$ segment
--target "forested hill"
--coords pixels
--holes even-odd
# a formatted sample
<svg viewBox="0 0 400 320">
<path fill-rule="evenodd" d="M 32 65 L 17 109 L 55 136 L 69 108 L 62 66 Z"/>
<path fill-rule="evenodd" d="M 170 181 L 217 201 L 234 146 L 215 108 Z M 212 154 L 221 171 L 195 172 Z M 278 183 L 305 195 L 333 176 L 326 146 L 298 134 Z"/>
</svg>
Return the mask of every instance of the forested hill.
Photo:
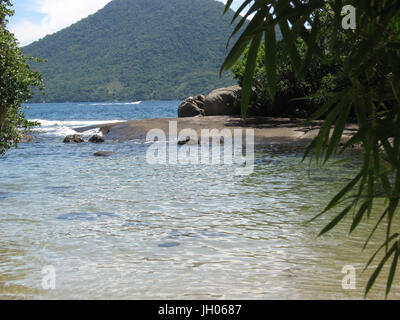
<svg viewBox="0 0 400 320">
<path fill-rule="evenodd" d="M 25 54 L 48 60 L 47 62 L 33 63 L 33 68 L 43 74 L 47 96 L 36 94 L 33 101 L 61 102 L 86 101 L 120 101 L 178 99 L 201 93 L 205 94 L 215 88 L 235 83 L 230 73 L 219 79 L 218 72 L 226 54 L 226 42 L 232 30 L 230 23 L 233 11 L 222 17 L 224 5 L 213 0 L 113 0 L 101 10 L 67 28 L 23 48 Z"/>
</svg>

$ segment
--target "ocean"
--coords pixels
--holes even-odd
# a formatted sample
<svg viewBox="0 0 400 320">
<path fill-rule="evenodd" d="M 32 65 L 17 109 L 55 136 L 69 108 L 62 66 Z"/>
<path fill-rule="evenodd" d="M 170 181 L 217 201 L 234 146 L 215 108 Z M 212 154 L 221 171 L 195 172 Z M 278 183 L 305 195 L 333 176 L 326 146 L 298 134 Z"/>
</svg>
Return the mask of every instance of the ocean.
<svg viewBox="0 0 400 320">
<path fill-rule="evenodd" d="M 40 122 L 42 126 L 33 130 L 34 142 L 21 144 L 0 158 L 0 298 L 31 299 L 310 299 L 362 298 L 364 287 L 370 273 L 361 274 L 361 269 L 384 237 L 373 238 L 370 249 L 361 252 L 363 242 L 371 228 L 371 223 L 363 223 L 353 235 L 348 235 L 349 224 L 343 224 L 325 236 L 317 238 L 318 233 L 335 214 L 329 214 L 311 223 L 306 223 L 323 209 L 340 188 L 358 171 L 358 158 L 351 158 L 346 165 L 332 164 L 323 168 L 316 168 L 301 160 L 303 151 L 281 146 L 265 146 L 256 149 L 254 173 L 247 176 L 233 176 L 231 165 L 167 165 L 152 165 L 145 161 L 148 144 L 140 141 L 70 144 L 62 144 L 63 138 L 80 127 L 135 119 L 176 117 L 179 101 L 139 101 L 123 103 L 88 103 L 32 104 L 26 111 L 26 118 Z M 348 266 L 354 267 L 357 284 L 355 289 L 347 289 L 342 285 Z M 386 279 L 381 278 L 370 297 L 382 298 Z M 102 150 L 113 151 L 115 155 L 105 158 L 94 157 L 93 153 Z M 396 283 L 391 297 L 399 299 L 400 291 Z M 95 133 L 93 129 L 83 133 L 86 138 Z"/>
</svg>

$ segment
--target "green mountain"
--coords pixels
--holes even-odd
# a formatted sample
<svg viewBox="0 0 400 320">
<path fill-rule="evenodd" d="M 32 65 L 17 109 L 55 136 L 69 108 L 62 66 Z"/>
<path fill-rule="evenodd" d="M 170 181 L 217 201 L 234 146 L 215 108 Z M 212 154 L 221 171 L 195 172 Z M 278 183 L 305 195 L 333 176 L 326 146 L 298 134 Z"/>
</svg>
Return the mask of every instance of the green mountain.
<svg viewBox="0 0 400 320">
<path fill-rule="evenodd" d="M 23 48 L 25 54 L 48 60 L 47 62 L 33 63 L 32 67 L 43 74 L 46 88 L 46 96 L 37 93 L 32 101 L 62 102 L 93 101 L 120 101 L 178 99 L 201 93 L 205 94 L 218 87 L 234 84 L 231 74 L 226 73 L 221 80 L 218 75 L 219 69 L 226 55 L 226 42 L 232 30 L 230 23 L 234 11 L 222 16 L 224 5 L 213 0 L 113 0 L 101 10 L 71 26 Z"/>
</svg>

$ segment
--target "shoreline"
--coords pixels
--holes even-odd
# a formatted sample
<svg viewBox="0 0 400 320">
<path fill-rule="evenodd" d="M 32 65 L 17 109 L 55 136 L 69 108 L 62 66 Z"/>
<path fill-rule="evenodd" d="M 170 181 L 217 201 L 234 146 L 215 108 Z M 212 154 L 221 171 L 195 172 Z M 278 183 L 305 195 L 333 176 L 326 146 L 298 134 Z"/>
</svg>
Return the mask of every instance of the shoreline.
<svg viewBox="0 0 400 320">
<path fill-rule="evenodd" d="M 319 120 L 305 123 L 306 119 L 275 118 L 269 117 L 248 117 L 245 123 L 240 116 L 195 116 L 197 117 L 175 118 L 156 118 L 137 120 L 133 120 L 122 122 L 105 124 L 98 126 L 82 127 L 75 130 L 79 132 L 83 132 L 90 129 L 99 128 L 107 140 L 113 140 L 119 142 L 124 142 L 132 140 L 145 140 L 148 132 L 153 129 L 161 129 L 168 137 L 170 121 L 176 121 L 178 133 L 184 129 L 191 129 L 196 131 L 198 137 L 201 137 L 201 129 L 208 129 L 210 130 L 215 129 L 220 130 L 229 129 L 232 133 L 234 129 L 240 129 L 244 132 L 248 129 L 254 129 L 254 145 L 260 145 L 281 144 L 305 147 L 317 136 L 320 126 L 324 122 Z M 348 124 L 345 129 L 342 138 L 342 142 L 348 141 L 357 129 L 357 125 L 353 124 Z"/>
</svg>

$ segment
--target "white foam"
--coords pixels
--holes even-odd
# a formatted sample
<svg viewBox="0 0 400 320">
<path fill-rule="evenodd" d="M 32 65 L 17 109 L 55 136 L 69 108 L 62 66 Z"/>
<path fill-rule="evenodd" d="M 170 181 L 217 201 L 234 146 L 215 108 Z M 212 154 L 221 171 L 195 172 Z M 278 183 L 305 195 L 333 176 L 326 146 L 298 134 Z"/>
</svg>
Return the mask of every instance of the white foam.
<svg viewBox="0 0 400 320">
<path fill-rule="evenodd" d="M 69 121 L 50 120 L 36 119 L 30 120 L 40 123 L 41 125 L 40 127 L 36 127 L 31 129 L 32 131 L 42 133 L 47 135 L 60 136 L 65 136 L 73 134 L 80 134 L 84 136 L 88 136 L 96 134 L 101 134 L 99 128 L 90 129 L 84 132 L 77 132 L 75 129 L 88 126 L 99 126 L 103 124 L 123 122 L 125 120 L 105 120 L 103 121 L 91 120 L 75 121 L 77 120 Z"/>
<path fill-rule="evenodd" d="M 133 102 L 123 102 L 107 103 L 91 103 L 88 105 L 93 106 L 105 106 L 122 105 L 137 105 L 142 103 L 142 101 L 135 101 Z"/>
</svg>

